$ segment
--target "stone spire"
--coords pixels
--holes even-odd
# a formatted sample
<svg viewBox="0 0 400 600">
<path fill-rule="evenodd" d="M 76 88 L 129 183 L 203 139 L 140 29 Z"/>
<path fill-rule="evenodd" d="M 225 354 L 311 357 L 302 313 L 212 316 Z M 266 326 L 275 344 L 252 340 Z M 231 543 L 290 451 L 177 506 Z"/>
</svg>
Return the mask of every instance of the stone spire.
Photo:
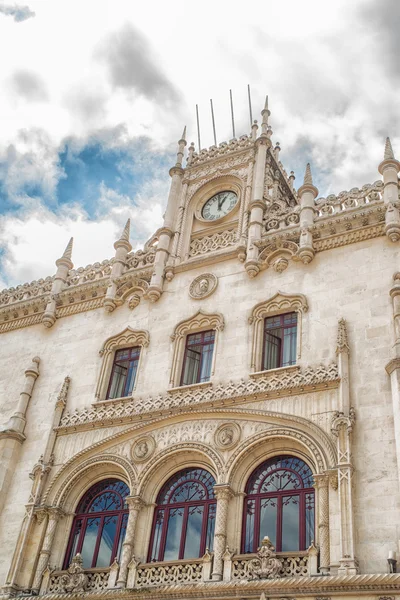
<svg viewBox="0 0 400 600">
<path fill-rule="evenodd" d="M 267 135 L 268 127 L 268 119 L 271 113 L 270 112 L 268 108 L 268 95 L 266 95 L 264 107 L 262 111 L 261 110 L 262 120 L 261 131 L 262 135 Z"/>
<path fill-rule="evenodd" d="M 384 156 L 384 160 L 390 159 L 394 159 L 394 155 L 389 136 L 388 138 L 387 136 L 385 144 Z"/>
<path fill-rule="evenodd" d="M 177 161 L 175 167 L 182 167 L 182 163 L 184 154 L 184 149 L 187 144 L 186 139 L 186 125 L 183 130 L 182 136 L 178 143 Z"/>
<path fill-rule="evenodd" d="M 344 318 L 341 318 L 338 322 L 337 340 L 336 355 L 345 351 L 348 355 L 350 351 L 349 346 L 347 332 L 346 322 Z"/>
<path fill-rule="evenodd" d="M 122 233 L 119 239 L 114 243 L 114 247 L 116 250 L 121 247 L 126 249 L 127 252 L 131 251 L 132 247 L 129 240 L 130 236 L 130 220 L 129 217 L 125 225 Z"/>
<path fill-rule="evenodd" d="M 304 178 L 303 185 L 313 185 L 313 182 L 311 170 L 310 163 L 307 163 Z"/>
<path fill-rule="evenodd" d="M 73 241 L 73 237 L 71 237 L 61 257 L 62 258 L 57 259 L 55 263 L 57 267 L 64 266 L 68 269 L 72 269 L 73 268 L 72 257 Z"/>
</svg>

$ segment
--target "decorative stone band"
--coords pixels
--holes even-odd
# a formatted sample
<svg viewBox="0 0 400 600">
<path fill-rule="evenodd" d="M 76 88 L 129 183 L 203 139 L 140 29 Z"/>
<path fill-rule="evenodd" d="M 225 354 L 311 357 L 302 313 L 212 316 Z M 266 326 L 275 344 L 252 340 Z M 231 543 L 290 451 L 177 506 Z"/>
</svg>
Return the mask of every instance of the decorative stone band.
<svg viewBox="0 0 400 600">
<path fill-rule="evenodd" d="M 215 387 L 184 389 L 171 394 L 160 395 L 155 397 L 140 397 L 131 399 L 127 402 L 120 401 L 104 404 L 65 414 L 60 424 L 59 430 L 96 423 L 100 425 L 120 424 L 125 421 L 131 421 L 133 416 L 165 410 L 193 405 L 214 405 L 226 400 L 235 399 L 242 401 L 253 401 L 261 397 L 268 398 L 298 394 L 330 388 L 337 387 L 339 383 L 338 365 L 333 363 L 327 366 L 322 365 L 315 368 L 309 367 L 305 369 L 280 373 L 268 374 L 268 371 L 254 379 L 232 381 L 227 384 L 220 384 Z"/>
<path fill-rule="evenodd" d="M 372 594 L 380 598 L 389 593 L 397 595 L 400 588 L 400 574 L 366 574 L 345 577 L 341 576 L 307 577 L 295 576 L 264 580 L 241 580 L 240 585 L 241 598 L 254 597 L 259 598 L 262 592 L 275 597 L 284 596 L 295 594 L 296 597 L 306 596 L 338 594 L 342 597 L 350 596 L 360 598 L 370 598 Z M 124 600 L 136 600 L 140 598 L 151 600 L 169 599 L 174 600 L 206 600 L 225 599 L 229 597 L 236 597 L 238 590 L 238 582 L 234 580 L 227 582 L 218 582 L 208 581 L 200 586 L 199 582 L 189 583 L 183 583 L 179 581 L 169 584 L 161 584 L 144 588 L 143 591 L 136 589 L 106 589 L 104 585 L 92 585 L 89 580 L 87 597 L 91 600 L 100 600 L 106 598 L 120 600 L 123 594 Z M 66 594 L 57 590 L 53 584 L 45 596 L 52 600 L 65 600 Z M 24 596 L 25 599 L 35 600 L 38 596 Z"/>
</svg>

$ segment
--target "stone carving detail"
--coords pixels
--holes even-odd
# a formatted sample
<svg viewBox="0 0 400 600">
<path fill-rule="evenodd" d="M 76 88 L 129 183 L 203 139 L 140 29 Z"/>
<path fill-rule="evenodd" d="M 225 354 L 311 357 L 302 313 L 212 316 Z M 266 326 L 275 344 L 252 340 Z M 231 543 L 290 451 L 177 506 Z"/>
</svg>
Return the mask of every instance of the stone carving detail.
<svg viewBox="0 0 400 600">
<path fill-rule="evenodd" d="M 282 560 L 276 557 L 275 548 L 267 535 L 262 539 L 261 545 L 257 550 L 257 558 L 251 559 L 249 567 L 249 572 L 253 577 L 263 579 L 272 578 L 270 579 L 281 577 L 280 573 L 283 567 Z"/>
<path fill-rule="evenodd" d="M 197 238 L 192 238 L 189 250 L 189 257 L 193 257 L 221 249 L 235 244 L 237 236 L 235 227 L 231 229 Z"/>
<path fill-rule="evenodd" d="M 216 290 L 218 283 L 218 279 L 214 274 L 210 273 L 205 273 L 195 278 L 190 285 L 189 290 L 189 294 L 191 298 L 196 299 L 203 299 L 209 296 Z"/>
<path fill-rule="evenodd" d="M 308 557 L 305 555 L 298 555 L 296 556 L 284 556 L 280 557 L 282 568 L 281 566 L 280 576 L 285 578 L 290 577 L 308 576 Z M 254 555 L 250 555 L 250 556 L 233 559 L 232 568 L 232 581 L 251 579 L 253 578 L 250 568 L 251 561 L 254 560 Z"/>
<path fill-rule="evenodd" d="M 67 279 L 67 284 L 70 286 L 74 286 L 93 281 L 102 279 L 110 276 L 112 266 L 114 259 L 107 260 L 107 259 L 99 263 L 90 264 L 85 267 L 81 267 L 75 270 L 73 269 L 68 272 Z"/>
<path fill-rule="evenodd" d="M 215 445 L 221 450 L 229 450 L 235 446 L 239 441 L 241 434 L 241 430 L 239 425 L 235 423 L 228 423 L 220 426 L 215 433 L 214 437 Z"/>
<path fill-rule="evenodd" d="M 216 387 L 184 389 L 173 394 L 160 395 L 155 397 L 134 398 L 130 403 L 119 402 L 87 408 L 82 411 L 76 410 L 63 416 L 60 427 L 67 427 L 97 421 L 103 422 L 109 419 L 128 417 L 137 414 L 142 414 L 169 408 L 186 406 L 218 401 L 228 398 L 238 398 L 251 396 L 255 400 L 258 394 L 273 397 L 280 394 L 285 390 L 290 390 L 291 395 L 296 392 L 307 392 L 310 388 L 314 391 L 320 386 L 325 389 L 330 384 L 338 385 L 339 377 L 337 364 L 334 363 L 328 366 L 322 365 L 316 368 L 309 367 L 304 370 L 299 369 L 295 371 L 270 375 L 266 374 L 255 379 L 237 381 L 226 384 L 220 384 Z"/>
<path fill-rule="evenodd" d="M 194 151 L 191 160 L 190 167 L 194 167 L 208 160 L 224 157 L 228 154 L 246 149 L 253 146 L 253 141 L 248 135 L 243 135 L 238 139 L 232 139 L 229 143 L 225 142 L 220 143 L 218 147 L 214 145 L 207 149 L 203 149 L 198 153 Z"/>
<path fill-rule="evenodd" d="M 87 577 L 87 584 L 85 588 L 85 592 L 97 592 L 107 589 L 110 575 L 110 569 L 105 570 L 88 572 L 85 576 Z M 50 575 L 47 593 L 52 594 L 65 592 L 60 580 L 65 576 L 65 572 L 52 572 Z"/>
<path fill-rule="evenodd" d="M 201 558 L 197 561 L 193 561 L 181 564 L 164 564 L 160 563 L 146 566 L 139 566 L 137 570 L 136 587 L 140 588 L 149 586 L 182 583 L 192 583 L 201 582 L 203 578 L 203 562 Z"/>
<path fill-rule="evenodd" d="M 377 181 L 372 184 L 365 184 L 361 189 L 357 188 L 353 188 L 349 191 L 342 191 L 337 196 L 333 194 L 330 195 L 326 198 L 319 198 L 317 202 L 317 208 L 321 217 L 327 216 L 365 205 L 369 205 L 376 202 L 382 201 L 383 187 L 383 181 Z"/>
<path fill-rule="evenodd" d="M 343 352 L 349 353 L 349 345 L 348 341 L 346 323 L 345 319 L 341 318 L 338 323 L 337 343 L 336 354 Z"/>
<path fill-rule="evenodd" d="M 299 247 L 294 241 L 278 239 L 269 243 L 260 254 L 259 259 L 264 268 L 272 267 L 276 272 L 283 272 L 287 267 L 290 260 L 299 261 L 298 253 Z"/>
<path fill-rule="evenodd" d="M 127 259 L 127 264 L 128 270 L 144 268 L 150 266 L 154 263 L 155 258 L 156 248 L 151 246 L 147 251 L 145 250 L 138 250 L 135 252 L 128 254 Z"/>
<path fill-rule="evenodd" d="M 83 569 L 83 560 L 80 554 L 76 554 L 78 555 L 74 556 L 68 569 L 66 574 L 61 576 L 60 581 L 60 586 L 64 591 L 69 593 L 72 592 L 76 593 L 85 591 L 88 583 L 88 578 Z"/>
<path fill-rule="evenodd" d="M 148 460 L 153 454 L 155 450 L 156 444 L 154 438 L 149 435 L 141 438 L 133 445 L 131 453 L 132 459 L 135 462 L 142 462 Z"/>
</svg>

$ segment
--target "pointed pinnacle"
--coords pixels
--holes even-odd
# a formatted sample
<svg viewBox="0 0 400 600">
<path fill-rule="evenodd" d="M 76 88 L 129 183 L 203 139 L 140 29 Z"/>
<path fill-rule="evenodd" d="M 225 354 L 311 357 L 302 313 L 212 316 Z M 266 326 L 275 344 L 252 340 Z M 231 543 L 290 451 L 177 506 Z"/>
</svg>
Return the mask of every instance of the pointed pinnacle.
<svg viewBox="0 0 400 600">
<path fill-rule="evenodd" d="M 73 238 L 74 237 L 71 237 L 66 247 L 62 256 L 62 258 L 66 258 L 70 260 L 71 260 L 72 256 Z"/>
<path fill-rule="evenodd" d="M 129 242 L 130 232 L 130 219 L 129 217 L 126 223 L 120 239 L 123 240 L 125 240 Z"/>
<path fill-rule="evenodd" d="M 266 95 L 264 109 L 267 110 L 268 110 L 268 95 Z"/>
<path fill-rule="evenodd" d="M 394 159 L 394 155 L 389 136 L 388 138 L 387 136 L 386 140 L 384 154 L 384 160 L 390 159 Z"/>
<path fill-rule="evenodd" d="M 307 163 L 305 172 L 303 185 L 313 185 L 310 163 Z"/>
<path fill-rule="evenodd" d="M 185 124 L 184 129 L 182 135 L 181 140 L 186 141 L 186 126 Z"/>
</svg>

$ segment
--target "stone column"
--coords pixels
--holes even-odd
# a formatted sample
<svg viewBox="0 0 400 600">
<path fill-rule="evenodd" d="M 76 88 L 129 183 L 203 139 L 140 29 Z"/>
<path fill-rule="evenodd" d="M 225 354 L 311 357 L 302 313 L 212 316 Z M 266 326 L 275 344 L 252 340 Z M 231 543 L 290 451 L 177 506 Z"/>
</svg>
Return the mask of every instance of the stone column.
<svg viewBox="0 0 400 600">
<path fill-rule="evenodd" d="M 314 486 L 317 490 L 318 510 L 318 523 L 317 525 L 319 534 L 318 537 L 318 543 L 320 551 L 320 572 L 324 574 L 329 574 L 330 556 L 329 518 L 329 476 L 325 474 L 314 475 Z"/>
<path fill-rule="evenodd" d="M 315 210 L 315 199 L 318 194 L 318 190 L 313 184 L 310 164 L 308 163 L 306 168 L 303 185 L 299 188 L 298 193 L 300 200 L 300 227 L 301 231 L 299 249 L 298 255 L 304 264 L 308 264 L 313 258 L 315 254 L 313 247 L 313 238 L 311 228 L 314 222 Z"/>
<path fill-rule="evenodd" d="M 385 225 L 385 232 L 391 241 L 395 242 L 400 240 L 400 225 L 398 175 L 400 168 L 400 163 L 394 157 L 390 139 L 387 137 L 384 152 L 384 159 L 380 164 L 378 169 L 383 178 L 384 187 L 383 198 L 386 206 Z"/>
<path fill-rule="evenodd" d="M 47 509 L 48 517 L 47 525 L 42 547 L 39 557 L 32 587 L 32 592 L 38 595 L 40 588 L 43 574 L 48 564 L 56 528 L 58 521 L 64 514 L 62 510 L 57 507 L 52 507 Z"/>
<path fill-rule="evenodd" d="M 354 521 L 353 498 L 352 483 L 353 467 L 351 461 L 351 435 L 355 419 L 355 411 L 350 407 L 349 416 L 345 416 L 343 413 L 337 412 L 332 424 L 332 432 L 337 438 L 338 468 L 338 484 L 340 515 L 340 545 L 341 551 L 340 566 L 338 570 L 338 574 L 343 575 L 354 575 L 358 573 L 358 567 L 355 555 L 354 532 Z"/>
<path fill-rule="evenodd" d="M 169 255 L 170 243 L 174 233 L 175 226 L 179 201 L 182 191 L 182 182 L 185 170 L 182 167 L 182 163 L 186 141 L 186 126 L 182 136 L 178 143 L 177 163 L 170 169 L 171 183 L 166 210 L 164 218 L 164 225 L 159 231 L 159 241 L 157 247 L 154 264 L 154 268 L 149 288 L 148 287 L 147 295 L 151 302 L 156 302 L 161 296 L 163 288 L 165 269 Z"/>
<path fill-rule="evenodd" d="M 393 352 L 394 356 L 386 366 L 386 370 L 390 378 L 392 398 L 395 436 L 395 442 L 397 459 L 398 475 L 400 481 L 400 273 L 396 273 L 393 278 L 394 284 L 389 292 L 392 299 L 393 307 L 393 317 L 395 336 L 394 350 Z"/>
<path fill-rule="evenodd" d="M 246 271 L 251 278 L 255 277 L 259 273 L 260 269 L 258 262 L 259 250 L 257 244 L 261 239 L 262 235 L 263 217 L 265 207 L 264 194 L 264 189 L 266 162 L 267 151 L 272 145 L 270 139 L 272 131 L 268 126 L 268 119 L 270 112 L 268 109 L 268 100 L 266 99 L 265 107 L 262 112 L 262 125 L 261 134 L 255 142 L 257 149 L 254 174 L 254 185 L 252 199 L 249 206 L 250 210 L 249 232 L 248 235 L 247 256 L 245 264 Z"/>
<path fill-rule="evenodd" d="M 0 430 L 0 514 L 13 476 L 14 470 L 18 460 L 20 448 L 25 439 L 24 433 L 26 421 L 26 413 L 36 380 L 39 375 L 39 366 L 40 360 L 37 356 L 32 359 L 32 366 L 25 371 L 25 383 L 19 398 L 16 410 L 5 427 Z"/>
<path fill-rule="evenodd" d="M 223 556 L 226 549 L 227 529 L 227 522 L 229 502 L 233 495 L 233 492 L 228 484 L 218 484 L 213 487 L 217 501 L 216 516 L 214 539 L 214 558 L 212 578 L 214 580 L 222 580 L 223 576 Z"/>
<path fill-rule="evenodd" d="M 117 581 L 117 587 L 124 588 L 126 585 L 128 574 L 128 570 L 129 564 L 132 558 L 135 533 L 139 513 L 144 504 L 139 496 L 131 496 L 126 498 L 129 509 L 129 513 L 127 527 L 125 537 L 122 548 L 119 573 Z"/>
</svg>

